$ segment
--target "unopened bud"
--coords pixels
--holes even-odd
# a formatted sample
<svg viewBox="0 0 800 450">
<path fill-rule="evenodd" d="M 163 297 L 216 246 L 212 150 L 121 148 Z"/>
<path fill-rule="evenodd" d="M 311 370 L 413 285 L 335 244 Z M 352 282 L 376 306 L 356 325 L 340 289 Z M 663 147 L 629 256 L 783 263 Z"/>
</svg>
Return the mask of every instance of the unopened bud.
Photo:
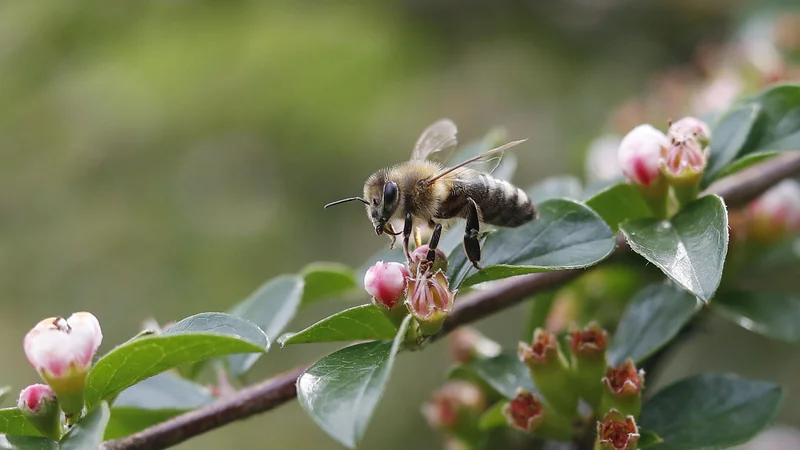
<svg viewBox="0 0 800 450">
<path fill-rule="evenodd" d="M 613 409 L 604 416 L 603 420 L 597 423 L 597 437 L 595 443 L 595 450 L 637 450 L 640 435 L 634 417 L 630 415 L 626 416 L 616 410 Z"/>
<path fill-rule="evenodd" d="M 44 319 L 28 332 L 24 340 L 24 349 L 27 359 L 57 395 L 68 418 L 79 417 L 84 408 L 84 392 L 86 377 L 95 353 L 102 341 L 102 334 L 99 323 L 93 314 L 86 312 L 78 312 L 65 319 L 61 317 Z"/>
<path fill-rule="evenodd" d="M 474 329 L 467 327 L 461 327 L 451 332 L 448 339 L 449 341 L 452 360 L 460 364 L 467 364 L 475 360 L 490 358 L 499 355 L 503 348 L 496 342 L 489 339 Z"/>
<path fill-rule="evenodd" d="M 372 296 L 372 303 L 390 319 L 395 325 L 399 326 L 406 314 L 401 301 L 406 291 L 409 273 L 408 269 L 402 264 L 395 262 L 385 262 L 379 261 L 369 268 L 364 277 L 364 287 L 368 294 Z"/>
<path fill-rule="evenodd" d="M 570 421 L 553 410 L 538 395 L 532 394 L 522 389 L 518 389 L 516 396 L 503 407 L 502 412 L 510 426 L 527 433 L 534 433 L 538 436 L 561 441 L 571 440 L 573 432 Z"/>
<path fill-rule="evenodd" d="M 45 436 L 54 440 L 59 440 L 63 434 L 62 413 L 56 395 L 48 385 L 40 384 L 35 384 L 25 388 L 21 393 L 18 402 L 18 407 L 24 417 L 26 417 L 31 424 Z"/>
<path fill-rule="evenodd" d="M 602 410 L 606 411 L 615 409 L 626 415 L 638 416 L 641 410 L 641 393 L 644 386 L 644 371 L 636 369 L 632 359 L 628 358 L 622 365 L 615 367 L 608 367 L 605 376 L 602 381 L 604 387 L 601 404 Z"/>
<path fill-rule="evenodd" d="M 486 399 L 482 391 L 473 384 L 465 381 L 450 381 L 432 396 L 431 400 L 422 407 L 422 413 L 432 428 L 450 433 L 466 441 L 473 441 L 480 432 L 477 425 L 481 415 L 487 407 Z"/>
<path fill-rule="evenodd" d="M 635 185 L 656 216 L 663 217 L 667 215 L 667 197 L 669 186 L 663 176 L 660 167 L 663 152 L 669 147 L 670 143 L 666 135 L 648 124 L 644 124 L 636 127 L 627 134 L 621 141 L 618 152 L 618 159 L 623 175 Z"/>
<path fill-rule="evenodd" d="M 586 402 L 596 410 L 600 405 L 600 400 L 602 393 L 602 379 L 605 373 L 607 365 L 606 350 L 608 343 L 608 333 L 593 321 L 582 330 L 576 329 L 571 332 L 568 338 L 572 355 L 572 367 L 581 396 Z"/>
<path fill-rule="evenodd" d="M 792 179 L 786 179 L 771 188 L 750 204 L 747 210 L 748 216 L 748 235 L 758 242 L 773 243 L 800 230 L 800 182 Z"/>
<path fill-rule="evenodd" d="M 444 321 L 452 309 L 457 291 L 449 291 L 449 282 L 441 270 L 432 275 L 429 271 L 418 273 L 410 278 L 408 284 L 408 295 L 405 302 L 408 311 L 412 314 L 419 324 L 420 331 L 425 335 L 432 335 L 439 331 Z"/>
<path fill-rule="evenodd" d="M 520 360 L 528 366 L 532 379 L 541 393 L 556 410 L 570 417 L 575 415 L 579 396 L 578 391 L 571 386 L 572 378 L 567 361 L 560 349 L 558 341 L 553 334 L 545 330 L 539 328 L 535 330 L 532 345 L 519 342 L 518 355 Z"/>
<path fill-rule="evenodd" d="M 671 124 L 668 131 L 668 137 L 679 142 L 684 142 L 694 138 L 703 148 L 708 145 L 711 138 L 711 132 L 709 126 L 704 122 L 694 117 L 687 116 Z"/>
<path fill-rule="evenodd" d="M 431 266 L 428 260 L 429 246 L 425 244 L 418 247 L 411 253 L 410 258 L 409 269 L 412 274 L 416 274 L 419 270 L 429 270 L 434 273 L 440 270 L 446 271 L 448 266 L 448 261 L 446 255 L 441 249 L 437 248 L 434 251 L 435 257 Z M 421 262 L 424 266 L 419 266 Z"/>
</svg>

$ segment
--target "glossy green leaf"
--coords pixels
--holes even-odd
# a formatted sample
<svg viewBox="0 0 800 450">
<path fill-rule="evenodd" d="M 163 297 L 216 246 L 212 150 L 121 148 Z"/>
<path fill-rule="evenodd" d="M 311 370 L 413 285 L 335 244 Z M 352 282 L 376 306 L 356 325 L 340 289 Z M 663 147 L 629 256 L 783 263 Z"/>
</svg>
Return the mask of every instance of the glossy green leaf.
<svg viewBox="0 0 800 450">
<path fill-rule="evenodd" d="M 467 365 L 473 369 L 476 374 L 499 393 L 509 399 L 514 397 L 518 388 L 521 388 L 529 392 L 538 392 L 530 376 L 529 370 L 525 364 L 521 362 L 516 354 L 508 353 L 504 353 L 494 357 L 474 361 Z"/>
<path fill-rule="evenodd" d="M 299 308 L 304 289 L 304 280 L 301 276 L 293 275 L 282 275 L 268 281 L 246 299 L 232 309 L 230 313 L 236 316 L 244 318 L 260 327 L 271 340 L 276 340 L 296 314 Z M 260 357 L 262 353 L 251 353 L 228 356 L 228 368 L 233 375 L 240 376 L 250 369 Z"/>
<path fill-rule="evenodd" d="M 0 434 L 27 436 L 42 436 L 42 434 L 24 417 L 19 409 L 14 407 L 0 409 Z"/>
<path fill-rule="evenodd" d="M 478 425 L 479 429 L 484 430 L 489 430 L 507 426 L 507 421 L 502 411 L 507 402 L 503 401 L 499 401 L 492 406 L 481 415 Z"/>
<path fill-rule="evenodd" d="M 736 291 L 738 292 L 726 292 L 715 299 L 712 310 L 746 329 L 771 338 L 796 343 L 800 341 L 800 296 L 786 293 L 752 292 Z"/>
<path fill-rule="evenodd" d="M 449 256 L 450 263 L 448 271 L 451 286 L 469 286 L 477 283 L 529 273 L 587 267 L 595 264 L 609 256 L 615 248 L 614 234 L 602 218 L 586 206 L 575 201 L 560 199 L 552 199 L 539 204 L 539 219 L 517 228 L 505 228 L 489 235 L 482 244 L 482 270 L 476 273 L 461 249 L 455 249 Z"/>
<path fill-rule="evenodd" d="M 761 114 L 763 118 L 763 124 L 759 123 L 761 129 L 755 141 L 748 140 L 747 146 L 740 156 L 746 153 L 770 151 L 784 151 L 800 149 L 800 86 L 792 84 L 784 84 L 770 87 L 758 94 L 744 101 L 745 104 L 758 105 L 761 109 Z"/>
<path fill-rule="evenodd" d="M 87 415 L 71 428 L 61 441 L 60 446 L 60 450 L 79 450 L 98 449 L 103 440 L 104 435 L 110 416 L 109 406 L 106 402 L 102 402 L 89 411 Z"/>
<path fill-rule="evenodd" d="M 627 220 L 649 217 L 653 215 L 649 207 L 635 187 L 629 183 L 619 183 L 599 192 L 587 200 L 586 204 L 602 217 L 615 233 L 619 229 L 619 224 Z"/>
<path fill-rule="evenodd" d="M 0 450 L 57 450 L 59 447 L 58 443 L 52 440 L 43 437 L 23 436 L 19 436 L 0 434 Z"/>
<path fill-rule="evenodd" d="M 582 192 L 582 185 L 579 178 L 572 176 L 556 176 L 549 177 L 541 181 L 526 191 L 529 197 L 534 204 L 538 204 L 550 199 L 554 199 L 559 198 L 564 199 L 579 200 Z"/>
<path fill-rule="evenodd" d="M 753 153 L 743 156 L 721 170 L 717 173 L 717 178 L 721 178 L 735 173 L 766 160 L 778 154 L 778 152 L 772 151 L 768 151 L 766 152 L 759 152 Z"/>
<path fill-rule="evenodd" d="M 306 306 L 313 303 L 339 296 L 360 286 L 356 279 L 355 274 L 352 269 L 344 265 L 336 263 L 318 262 L 306 266 L 300 274 L 304 281 L 301 306 Z"/>
<path fill-rule="evenodd" d="M 674 338 L 685 324 L 692 318 L 699 308 L 699 304 L 695 297 L 674 285 L 660 283 L 648 286 L 635 295 L 629 304 L 612 338 L 612 342 L 608 352 L 609 362 L 613 365 L 621 364 L 628 356 L 638 363 L 650 356 Z"/>
<path fill-rule="evenodd" d="M 638 443 L 639 450 L 645 450 L 649 448 L 653 447 L 661 443 L 663 443 L 663 439 L 654 432 L 650 430 L 639 429 L 640 437 Z"/>
<path fill-rule="evenodd" d="M 778 409 L 782 395 L 781 388 L 772 383 L 750 380 L 727 374 L 703 374 L 680 381 L 658 392 L 643 405 L 639 425 L 656 433 L 665 441 L 654 448 L 661 450 L 711 450 L 728 448 L 748 441 L 770 424 Z"/>
<path fill-rule="evenodd" d="M 241 318 L 222 313 L 202 313 L 182 320 L 159 334 L 143 336 L 129 341 L 115 348 L 101 358 L 90 371 L 87 381 L 86 400 L 89 407 L 96 405 L 102 400 L 114 395 L 139 382 L 157 374 L 184 364 L 189 364 L 209 358 L 237 353 L 264 352 L 269 348 L 268 340 L 262 330 L 254 324 Z"/>
<path fill-rule="evenodd" d="M 365 304 L 342 311 L 326 318 L 297 333 L 286 335 L 279 340 L 281 346 L 289 344 L 351 341 L 368 340 L 390 340 L 398 333 L 395 327 L 378 308 L 371 304 Z"/>
<path fill-rule="evenodd" d="M 620 227 L 632 249 L 662 270 L 669 278 L 701 299 L 706 302 L 711 298 L 719 285 L 728 246 L 728 220 L 726 208 L 722 199 L 715 195 L 707 195 L 689 204 L 669 221 L 650 218 L 623 222 Z"/>
<path fill-rule="evenodd" d="M 319 426 L 338 442 L 349 448 L 356 448 L 387 385 L 396 354 L 405 336 L 411 317 L 407 316 L 393 341 L 376 341 L 359 344 L 344 348 L 321 359 L 307 370 L 297 381 L 297 394 L 300 405 Z"/>
<path fill-rule="evenodd" d="M 734 108 L 722 118 L 713 131 L 710 146 L 709 161 L 704 174 L 704 184 L 707 185 L 716 178 L 718 173 L 725 167 L 731 164 L 742 152 L 746 151 L 745 146 L 761 113 L 761 106 L 754 104 L 746 104 Z"/>
</svg>

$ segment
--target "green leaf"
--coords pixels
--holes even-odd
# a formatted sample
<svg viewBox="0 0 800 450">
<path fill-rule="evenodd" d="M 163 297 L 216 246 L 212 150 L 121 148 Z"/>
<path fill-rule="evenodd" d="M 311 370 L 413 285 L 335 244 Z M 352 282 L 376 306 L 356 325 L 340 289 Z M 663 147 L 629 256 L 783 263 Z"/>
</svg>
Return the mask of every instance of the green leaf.
<svg viewBox="0 0 800 450">
<path fill-rule="evenodd" d="M 640 426 L 656 433 L 664 442 L 655 448 L 662 450 L 708 450 L 728 448 L 750 440 L 770 423 L 777 412 L 782 395 L 781 388 L 769 382 L 749 380 L 728 374 L 703 374 L 680 381 L 656 393 L 642 408 Z"/>
<path fill-rule="evenodd" d="M 316 302 L 339 296 L 360 286 L 356 280 L 354 271 L 346 266 L 338 263 L 318 262 L 306 266 L 301 273 L 304 283 L 301 305 L 303 307 Z"/>
<path fill-rule="evenodd" d="M 717 173 L 717 178 L 720 178 L 728 176 L 764 161 L 778 154 L 778 152 L 770 151 L 765 152 L 759 152 L 753 153 L 743 156 L 721 170 Z"/>
<path fill-rule="evenodd" d="M 715 195 L 708 195 L 689 204 L 669 221 L 650 218 L 623 222 L 620 227 L 632 249 L 654 264 L 676 283 L 706 302 L 711 298 L 719 285 L 728 246 L 728 220 L 726 208 L 722 199 Z"/>
<path fill-rule="evenodd" d="M 796 343 L 800 342 L 800 296 L 786 293 L 756 292 L 735 291 L 719 295 L 712 306 L 713 311 L 746 329 L 771 338 Z"/>
<path fill-rule="evenodd" d="M 187 318 L 166 329 L 163 333 L 136 338 L 116 347 L 100 359 L 90 371 L 87 379 L 86 402 L 90 408 L 102 400 L 110 397 L 139 382 L 157 374 L 181 365 L 193 363 L 206 359 L 235 353 L 264 352 L 269 348 L 269 342 L 263 331 L 254 324 L 241 318 L 222 313 L 202 313 Z"/>
<path fill-rule="evenodd" d="M 109 405 L 105 402 L 102 402 L 94 408 L 82 419 L 75 425 L 70 430 L 61 441 L 60 450 L 79 450 L 98 449 L 103 440 L 104 433 L 110 417 Z"/>
<path fill-rule="evenodd" d="M 246 299 L 232 309 L 230 313 L 236 316 L 244 318 L 260 327 L 271 340 L 276 340 L 296 314 L 303 296 L 304 286 L 304 280 L 301 276 L 293 275 L 282 275 L 268 281 Z M 228 360 L 228 367 L 233 376 L 240 376 L 249 370 L 260 357 L 262 353 L 252 353 L 230 356 Z"/>
<path fill-rule="evenodd" d="M 398 331 L 395 327 L 378 308 L 371 304 L 365 304 L 341 311 L 318 322 L 303 330 L 296 333 L 283 336 L 279 341 L 282 347 L 288 344 L 350 341 L 369 340 L 385 340 L 392 339 Z"/>
<path fill-rule="evenodd" d="M 699 303 L 692 295 L 672 284 L 659 283 L 648 286 L 635 295 L 629 304 L 613 336 L 611 345 L 608 351 L 609 362 L 613 365 L 619 365 L 628 357 L 639 363 L 653 354 L 676 336 L 681 329 L 694 315 L 698 310 Z"/>
<path fill-rule="evenodd" d="M 717 173 L 730 164 L 745 150 L 745 145 L 761 112 L 761 106 L 754 104 L 747 104 L 733 109 L 723 117 L 713 131 L 710 146 L 709 160 L 704 174 L 703 185 L 705 186 L 718 177 Z"/>
<path fill-rule="evenodd" d="M 8 435 L 0 434 L 0 450 L 57 450 L 59 447 L 57 442 L 43 437 L 23 436 Z"/>
<path fill-rule="evenodd" d="M 506 228 L 489 235 L 482 246 L 482 270 L 470 275 L 474 270 L 461 249 L 454 250 L 449 257 L 450 262 L 448 273 L 451 286 L 469 286 L 477 283 L 529 273 L 587 267 L 595 264 L 609 256 L 615 248 L 614 234 L 605 222 L 593 211 L 584 205 L 574 201 L 561 199 L 552 199 L 540 204 L 538 219 L 517 228 Z"/>
<path fill-rule="evenodd" d="M 344 348 L 321 359 L 307 370 L 297 381 L 297 394 L 300 405 L 319 426 L 338 442 L 349 448 L 355 448 L 361 440 L 371 417 L 386 387 L 396 355 L 405 337 L 411 317 L 407 315 L 393 341 L 376 341 L 359 344 Z"/>
<path fill-rule="evenodd" d="M 111 417 L 105 431 L 104 438 L 106 440 L 118 439 L 133 434 L 160 423 L 161 423 L 190 410 L 180 409 L 175 409 L 153 410 L 128 407 L 120 407 L 114 406 L 111 411 Z"/>
<path fill-rule="evenodd" d="M 20 410 L 14 406 L 10 408 L 4 408 L 0 409 L 0 434 L 16 435 L 21 436 L 34 436 L 41 437 L 42 435 L 22 414 Z"/>
<path fill-rule="evenodd" d="M 643 450 L 656 446 L 658 444 L 663 443 L 663 439 L 654 432 L 650 430 L 644 430 L 640 428 L 639 431 L 640 437 L 638 443 L 638 449 Z"/>
<path fill-rule="evenodd" d="M 649 207 L 635 187 L 628 183 L 619 183 L 599 192 L 587 200 L 586 204 L 598 214 L 611 228 L 615 233 L 618 229 L 620 223 L 629 220 L 653 216 Z"/>
<path fill-rule="evenodd" d="M 564 199 L 579 200 L 581 196 L 582 188 L 581 181 L 577 177 L 571 176 L 556 176 L 546 178 L 526 191 L 530 199 L 534 204 L 538 204 L 550 199 L 560 198 Z"/>
<path fill-rule="evenodd" d="M 499 393 L 509 399 L 515 397 L 517 389 L 520 388 L 532 393 L 538 392 L 530 376 L 528 367 L 520 361 L 516 354 L 504 353 L 491 358 L 476 360 L 466 366 L 473 369 L 476 374 Z"/>
<path fill-rule="evenodd" d="M 754 104 L 760 106 L 763 119 L 762 127 L 755 141 L 748 140 L 748 145 L 740 155 L 757 151 L 786 151 L 800 149 L 800 86 L 789 84 L 784 84 L 771 87 L 744 101 L 748 104 Z"/>
<path fill-rule="evenodd" d="M 492 406 L 482 414 L 479 420 L 478 426 L 480 430 L 489 430 L 507 426 L 507 422 L 502 410 L 506 403 L 505 401 L 499 401 Z"/>
</svg>

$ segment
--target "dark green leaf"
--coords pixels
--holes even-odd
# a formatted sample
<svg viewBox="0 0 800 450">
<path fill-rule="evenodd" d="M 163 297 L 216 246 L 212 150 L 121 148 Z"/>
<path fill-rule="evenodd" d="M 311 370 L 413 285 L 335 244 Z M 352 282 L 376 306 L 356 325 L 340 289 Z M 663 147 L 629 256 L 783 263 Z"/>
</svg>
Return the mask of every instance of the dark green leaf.
<svg viewBox="0 0 800 450">
<path fill-rule="evenodd" d="M 482 430 L 488 430 L 507 426 L 507 422 L 502 410 L 507 402 L 503 401 L 499 401 L 483 413 L 479 420 L 478 426 Z"/>
<path fill-rule="evenodd" d="M 59 447 L 57 442 L 43 437 L 23 436 L 17 436 L 0 434 L 0 450 L 57 450 Z"/>
<path fill-rule="evenodd" d="M 356 280 L 354 271 L 343 264 L 321 262 L 323 263 L 314 263 L 305 267 L 301 273 L 304 283 L 301 306 L 306 306 L 312 303 L 324 300 L 341 295 L 360 286 Z"/>
<path fill-rule="evenodd" d="M 283 346 L 288 344 L 372 340 L 385 340 L 392 339 L 398 331 L 395 327 L 378 308 L 371 304 L 367 304 L 351 308 L 337 313 L 322 320 L 299 332 L 282 337 L 278 342 Z"/>
<path fill-rule="evenodd" d="M 683 290 L 671 284 L 652 284 L 636 294 L 629 304 L 622 318 L 614 335 L 608 353 L 609 362 L 613 365 L 621 364 L 628 356 L 638 363 L 650 356 L 675 337 L 686 322 L 690 320 L 698 309 L 699 304 L 695 297 Z"/>
<path fill-rule="evenodd" d="M 786 293 L 752 292 L 736 291 L 738 292 L 727 292 L 723 295 L 719 295 L 712 306 L 712 310 L 746 329 L 771 338 L 791 342 L 800 342 L 800 296 Z"/>
<path fill-rule="evenodd" d="M 778 154 L 778 152 L 770 151 L 765 152 L 759 152 L 753 153 L 743 156 L 721 170 L 717 173 L 717 178 L 721 178 L 735 173 L 753 165 L 757 164 Z"/>
<path fill-rule="evenodd" d="M 202 313 L 182 320 L 159 334 L 140 337 L 129 341 L 113 349 L 99 360 L 91 370 L 87 378 L 86 400 L 89 407 L 96 405 L 102 400 L 116 394 L 133 385 L 154 375 L 184 364 L 188 364 L 211 358 L 235 353 L 264 352 L 268 349 L 268 341 L 262 330 L 252 323 L 241 318 L 222 313 Z"/>
<path fill-rule="evenodd" d="M 0 434 L 27 436 L 35 436 L 39 437 L 43 435 L 24 417 L 19 409 L 15 407 L 0 409 Z"/>
<path fill-rule="evenodd" d="M 550 199 L 560 198 L 564 199 L 579 200 L 581 196 L 582 188 L 581 181 L 577 177 L 571 176 L 555 176 L 544 179 L 526 191 L 529 197 L 534 204 L 538 204 Z"/>
<path fill-rule="evenodd" d="M 649 207 L 635 187 L 629 183 L 619 183 L 599 192 L 585 202 L 591 208 L 616 232 L 619 226 L 623 221 L 647 217 L 652 217 L 652 213 Z"/>
<path fill-rule="evenodd" d="M 338 442 L 349 448 L 355 448 L 361 440 L 370 419 L 386 387 L 397 352 L 405 337 L 411 317 L 407 316 L 393 341 L 376 341 L 359 344 L 344 348 L 321 359 L 311 367 L 298 379 L 297 386 L 298 400 L 301 406 L 319 426 Z"/>
<path fill-rule="evenodd" d="M 745 150 L 745 146 L 761 111 L 761 107 L 756 104 L 747 104 L 735 108 L 725 115 L 713 131 L 710 146 L 709 162 L 704 174 L 704 185 L 708 185 L 712 181 L 718 177 L 717 173 L 725 167 L 729 165 Z"/>
<path fill-rule="evenodd" d="M 505 397 L 510 399 L 514 397 L 518 388 L 521 388 L 529 392 L 538 392 L 530 376 L 529 370 L 525 364 L 521 362 L 516 354 L 504 353 L 497 356 L 485 359 L 477 360 L 468 365 L 472 368 L 477 375 L 498 392 Z"/>
<path fill-rule="evenodd" d="M 782 395 L 781 388 L 771 383 L 744 379 L 733 375 L 723 374 L 703 374 L 680 381 L 656 393 L 653 398 L 643 405 L 640 422 L 641 427 L 653 431 L 665 441 L 656 448 L 660 450 L 708 450 L 728 448 L 750 440 L 770 423 L 777 412 Z"/>
<path fill-rule="evenodd" d="M 615 247 L 614 234 L 605 222 L 593 211 L 584 205 L 574 201 L 561 199 L 551 199 L 539 205 L 539 218 L 520 227 L 503 229 L 489 235 L 482 246 L 483 252 L 481 263 L 485 269 L 469 275 L 474 270 L 461 249 L 454 250 L 449 257 L 450 263 L 448 273 L 452 286 L 468 286 L 478 283 L 528 273 L 586 267 L 593 265 L 609 256 Z"/>
<path fill-rule="evenodd" d="M 754 104 L 760 106 L 763 119 L 763 128 L 758 134 L 755 143 L 748 139 L 747 147 L 739 156 L 752 152 L 797 150 L 800 146 L 800 86 L 789 84 L 785 84 L 768 88 L 749 99 L 745 100 L 746 104 Z"/>
<path fill-rule="evenodd" d="M 265 283 L 256 291 L 229 312 L 233 315 L 247 319 L 260 327 L 271 340 L 276 340 L 296 314 L 303 296 L 304 282 L 302 277 L 294 275 L 283 275 L 272 279 Z M 240 376 L 250 369 L 260 357 L 261 353 L 251 353 L 231 356 L 228 359 L 228 366 L 231 373 L 236 376 Z"/>
<path fill-rule="evenodd" d="M 669 221 L 650 218 L 623 222 L 620 227 L 632 249 L 660 268 L 669 278 L 701 299 L 706 302 L 711 298 L 719 285 L 728 246 L 728 220 L 726 208 L 722 199 L 715 195 L 708 195 L 689 204 Z"/>
<path fill-rule="evenodd" d="M 106 402 L 102 402 L 89 411 L 87 415 L 76 424 L 70 430 L 61 441 L 60 450 L 79 450 L 98 449 L 103 440 L 104 435 L 110 416 L 109 406 Z"/>
<path fill-rule="evenodd" d="M 639 429 L 640 439 L 639 437 L 638 446 L 640 450 L 645 450 L 663 442 L 663 439 L 654 432 L 649 430 Z"/>
</svg>

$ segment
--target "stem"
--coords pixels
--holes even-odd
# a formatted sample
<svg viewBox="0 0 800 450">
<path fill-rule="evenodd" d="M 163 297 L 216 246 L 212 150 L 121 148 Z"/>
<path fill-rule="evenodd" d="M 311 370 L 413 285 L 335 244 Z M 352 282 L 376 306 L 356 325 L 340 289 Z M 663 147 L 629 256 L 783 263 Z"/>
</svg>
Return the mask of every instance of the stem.
<svg viewBox="0 0 800 450">
<path fill-rule="evenodd" d="M 211 405 L 189 412 L 126 437 L 106 442 L 101 449 L 108 450 L 159 449 L 182 443 L 190 438 L 232 422 L 274 409 L 296 397 L 296 381 L 306 368 L 302 367 L 244 389 Z M 500 281 L 490 288 L 473 292 L 461 298 L 440 331 L 430 339 L 437 340 L 457 328 L 512 306 L 537 293 L 560 287 L 580 275 L 584 270 L 566 270 L 561 271 L 523 275 Z M 714 193 L 723 197 L 729 208 L 742 207 L 772 186 L 785 178 L 800 173 L 800 151 L 787 152 L 737 173 L 711 186 L 705 193 Z M 623 239 L 617 238 L 618 246 L 613 255 L 618 256 L 631 252 Z"/>
</svg>

